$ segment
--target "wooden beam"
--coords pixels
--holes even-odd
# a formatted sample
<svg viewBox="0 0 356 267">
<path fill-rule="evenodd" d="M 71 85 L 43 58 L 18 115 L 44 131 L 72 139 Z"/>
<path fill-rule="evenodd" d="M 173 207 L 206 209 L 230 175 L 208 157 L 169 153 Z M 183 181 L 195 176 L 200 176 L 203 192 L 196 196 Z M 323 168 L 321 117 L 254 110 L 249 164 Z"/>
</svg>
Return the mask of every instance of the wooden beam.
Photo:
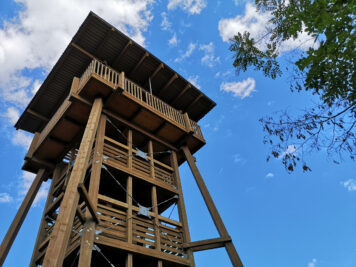
<svg viewBox="0 0 356 267">
<path fill-rule="evenodd" d="M 157 75 L 160 70 L 164 68 L 164 64 L 162 63 L 159 64 L 159 65 L 154 71 L 149 78 L 151 79 L 151 83 L 153 79 L 156 75 Z"/>
<path fill-rule="evenodd" d="M 177 155 L 175 151 L 174 150 L 171 154 L 171 167 L 172 165 L 175 181 L 175 185 L 177 188 L 179 197 L 177 202 L 177 206 L 179 218 L 179 220 L 182 224 L 183 236 L 183 242 L 188 243 L 190 243 L 190 235 L 187 216 L 186 211 L 185 205 L 180 178 L 178 164 Z M 194 258 L 192 250 L 188 248 L 187 251 L 189 262 L 191 267 L 195 266 Z"/>
<path fill-rule="evenodd" d="M 146 51 L 141 58 L 131 71 L 130 70 L 129 76 L 131 76 L 134 72 L 138 71 L 137 70 L 144 61 L 149 55 L 148 51 L 147 53 Z"/>
<path fill-rule="evenodd" d="M 156 135 L 160 130 L 166 126 L 167 122 L 165 119 L 153 132 L 153 134 L 155 134 Z"/>
<path fill-rule="evenodd" d="M 93 203 L 92 202 L 85 187 L 83 183 L 80 183 L 78 186 L 78 191 L 81 196 L 84 200 L 89 211 L 92 217 L 97 224 L 99 223 L 99 220 L 96 213 L 96 210 Z"/>
<path fill-rule="evenodd" d="M 193 100 L 183 111 L 186 112 L 192 107 L 200 100 L 203 95 L 201 94 Z"/>
<path fill-rule="evenodd" d="M 127 44 L 125 46 L 121 51 L 119 55 L 115 58 L 112 65 L 114 66 L 118 64 L 116 63 L 118 63 L 120 59 L 128 49 L 133 43 L 130 39 Z"/>
<path fill-rule="evenodd" d="M 175 72 L 174 74 L 170 79 L 163 87 L 158 93 L 158 95 L 162 95 L 165 90 L 178 78 L 178 76 Z"/>
<path fill-rule="evenodd" d="M 47 123 L 50 119 L 44 116 L 37 112 L 32 110 L 33 109 L 28 108 L 26 111 L 26 112 L 35 117 Z"/>
<path fill-rule="evenodd" d="M 37 265 L 34 261 L 38 258 L 39 252 L 39 245 L 44 241 L 47 236 L 46 230 L 45 227 L 47 224 L 46 219 L 45 221 L 46 215 L 46 211 L 52 202 L 54 198 L 53 192 L 54 194 L 55 185 L 60 176 L 62 170 L 59 163 L 57 165 L 53 173 L 52 179 L 49 191 L 47 197 L 45 205 L 43 210 L 42 217 L 35 244 L 29 267 L 37 267 Z"/>
<path fill-rule="evenodd" d="M 79 51 L 85 55 L 92 59 L 95 59 L 99 61 L 100 63 L 101 61 L 101 60 L 93 55 L 92 54 L 81 47 L 73 42 L 70 44 Z"/>
<path fill-rule="evenodd" d="M 92 167 L 89 184 L 89 195 L 91 199 L 95 209 L 97 208 L 99 189 L 101 177 L 101 168 L 102 168 L 104 140 L 106 128 L 106 116 L 102 114 L 100 119 L 98 131 L 96 137 L 94 152 L 93 154 Z M 85 229 L 87 229 L 83 234 L 81 240 L 79 261 L 78 264 L 79 267 L 87 267 L 91 266 L 93 243 L 94 245 L 96 223 L 93 219 L 89 210 L 87 209 L 85 212 L 86 221 L 84 225 Z"/>
<path fill-rule="evenodd" d="M 100 115 L 102 111 L 102 100 L 98 98 L 94 100 L 94 101 L 83 136 L 77 156 L 69 180 L 60 208 L 56 223 L 55 223 L 51 238 L 42 264 L 43 267 L 60 267 L 62 266 L 70 236 L 75 215 L 79 199 L 79 194 L 77 188 L 79 184 L 83 182 L 87 169 L 88 162 L 91 154 L 94 140 L 99 123 Z"/>
<path fill-rule="evenodd" d="M 95 50 L 95 54 L 100 54 L 103 48 L 109 39 L 113 34 L 115 32 L 115 28 L 111 27 L 113 28 L 110 28 L 110 30 L 108 30 L 105 36 L 101 42 Z"/>
<path fill-rule="evenodd" d="M 183 146 L 182 149 L 187 160 L 189 166 L 204 200 L 207 207 L 215 225 L 221 237 L 226 238 L 230 237 L 222 220 L 214 203 L 207 188 L 199 171 L 196 165 L 193 157 L 190 152 L 189 148 L 187 146 Z M 225 247 L 229 255 L 231 261 L 234 267 L 242 267 L 243 265 L 240 259 L 232 242 L 228 242 L 230 243 L 226 243 Z"/>
<path fill-rule="evenodd" d="M 22 203 L 16 214 L 16 215 L 11 224 L 1 244 L 0 249 L 0 266 L 2 266 L 11 247 L 14 241 L 31 206 L 43 181 L 44 181 L 46 173 L 45 169 L 41 168 L 38 172 Z"/>
<path fill-rule="evenodd" d="M 163 145 L 174 151 L 175 151 L 179 150 L 174 146 L 170 144 L 166 141 L 159 138 L 145 130 L 137 126 L 129 121 L 125 119 L 121 116 L 114 113 L 106 109 L 103 109 L 103 113 L 104 113 L 110 117 L 126 125 L 132 129 L 137 131 L 148 137 L 153 140 L 154 140 Z M 90 102 L 83 98 L 77 95 L 71 95 L 70 100 L 71 101 L 77 101 L 87 105 L 89 106 L 93 105 Z"/>
<path fill-rule="evenodd" d="M 86 220 L 85 221 L 85 217 L 84 215 L 78 206 L 76 210 L 76 215 L 77 215 L 81 223 L 84 225 Z"/>
<path fill-rule="evenodd" d="M 227 238 L 217 238 L 209 239 L 201 241 L 197 241 L 183 244 L 183 248 L 187 249 L 190 248 L 194 252 L 205 250 L 213 249 L 217 248 L 224 247 L 226 243 L 231 242 L 231 238 L 229 237 L 225 237 Z"/>
<path fill-rule="evenodd" d="M 168 104 L 174 105 L 178 103 L 180 97 L 190 88 L 191 88 L 191 85 L 188 83 L 173 100 L 171 103 Z"/>
</svg>

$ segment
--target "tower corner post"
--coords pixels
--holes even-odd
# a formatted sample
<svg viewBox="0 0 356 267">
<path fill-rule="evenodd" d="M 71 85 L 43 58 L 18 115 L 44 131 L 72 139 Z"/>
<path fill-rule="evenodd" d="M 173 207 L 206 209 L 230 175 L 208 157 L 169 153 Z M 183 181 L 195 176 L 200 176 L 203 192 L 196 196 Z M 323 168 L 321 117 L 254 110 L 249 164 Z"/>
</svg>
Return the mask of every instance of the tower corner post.
<svg viewBox="0 0 356 267">
<path fill-rule="evenodd" d="M 208 190 L 198 169 L 195 163 L 194 157 L 192 155 L 188 147 L 183 145 L 182 149 L 195 180 L 202 195 L 205 203 L 207 207 L 215 225 L 221 237 L 225 238 L 230 237 L 225 226 L 215 205 Z M 225 244 L 225 248 L 227 252 L 234 267 L 244 267 L 235 248 L 232 241 Z"/>
<path fill-rule="evenodd" d="M 45 178 L 46 170 L 43 168 L 38 171 L 38 172 L 22 203 L 15 216 L 1 244 L 0 249 L 0 267 L 3 264 L 9 251 L 28 212 L 39 190 L 41 185 Z"/>
<path fill-rule="evenodd" d="M 99 123 L 99 121 L 103 106 L 103 102 L 101 98 L 96 98 L 93 103 L 86 127 L 85 128 L 82 140 L 79 149 L 76 160 L 74 164 L 62 202 L 60 209 L 46 253 L 42 266 L 47 267 L 61 267 L 63 263 L 67 246 L 70 236 L 78 202 L 79 200 L 78 185 L 83 182 L 87 168 L 95 137 Z"/>
</svg>

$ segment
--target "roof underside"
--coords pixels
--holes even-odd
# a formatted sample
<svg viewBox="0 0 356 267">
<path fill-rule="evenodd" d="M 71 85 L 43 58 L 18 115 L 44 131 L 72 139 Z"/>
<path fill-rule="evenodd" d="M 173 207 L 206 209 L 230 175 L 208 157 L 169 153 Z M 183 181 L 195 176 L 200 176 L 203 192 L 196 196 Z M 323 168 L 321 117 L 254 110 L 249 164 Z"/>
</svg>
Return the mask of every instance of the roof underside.
<svg viewBox="0 0 356 267">
<path fill-rule="evenodd" d="M 148 78 L 152 77 L 151 81 L 153 94 L 158 96 L 164 101 L 177 109 L 188 113 L 190 118 L 196 121 L 200 120 L 204 116 L 215 106 L 214 102 L 200 91 L 194 86 L 142 47 L 108 23 L 92 12 L 91 11 L 69 44 L 16 124 L 16 128 L 31 132 L 40 132 L 64 100 L 69 93 L 73 77 L 80 77 L 88 66 L 94 57 L 104 62 L 117 71 L 124 71 L 126 76 L 147 90 L 149 87 Z"/>
</svg>

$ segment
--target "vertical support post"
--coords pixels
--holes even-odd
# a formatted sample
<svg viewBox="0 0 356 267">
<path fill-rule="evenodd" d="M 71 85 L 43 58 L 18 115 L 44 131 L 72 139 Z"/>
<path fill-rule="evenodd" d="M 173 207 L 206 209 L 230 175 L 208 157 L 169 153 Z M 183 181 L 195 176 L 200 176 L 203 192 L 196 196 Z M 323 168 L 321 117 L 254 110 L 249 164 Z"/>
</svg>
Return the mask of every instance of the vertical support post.
<svg viewBox="0 0 356 267">
<path fill-rule="evenodd" d="M 179 219 L 182 224 L 183 230 L 183 241 L 188 244 L 191 240 L 190 239 L 190 235 L 187 216 L 186 211 L 180 179 L 178 165 L 177 156 L 175 151 L 172 151 L 171 158 L 171 162 L 174 172 L 175 181 L 177 189 L 179 195 L 177 208 L 178 208 Z M 193 253 L 191 249 L 188 249 L 187 252 L 189 258 L 190 264 L 191 267 L 195 267 L 195 263 Z"/>
<path fill-rule="evenodd" d="M 132 163 L 133 159 L 132 150 L 133 143 L 132 141 L 133 137 L 132 135 L 132 131 L 130 128 L 128 131 L 127 141 L 128 151 L 128 167 L 131 171 L 132 167 Z"/>
<path fill-rule="evenodd" d="M 151 197 L 153 210 L 152 211 L 154 214 L 154 221 L 155 227 L 154 225 L 155 235 L 155 249 L 159 251 L 161 251 L 160 232 L 160 230 L 158 226 L 159 224 L 158 214 L 157 189 L 155 185 L 152 186 Z M 148 145 L 148 152 L 150 156 L 151 178 L 155 179 L 154 163 L 153 148 L 152 140 L 149 140 Z"/>
<path fill-rule="evenodd" d="M 94 151 L 92 163 L 92 169 L 90 178 L 89 189 L 88 193 L 91 200 L 95 208 L 97 207 L 101 172 L 103 157 L 102 158 L 103 152 L 104 142 L 106 123 L 106 115 L 102 114 L 100 119 L 99 126 L 97 131 Z M 88 209 L 86 209 L 85 214 L 85 221 L 83 234 L 81 240 L 80 253 L 78 267 L 91 267 L 92 250 L 95 236 L 95 232 L 96 224 L 91 215 Z"/>
<path fill-rule="evenodd" d="M 126 221 L 127 223 L 127 242 L 130 244 L 132 244 L 133 233 L 132 214 L 132 197 L 131 199 L 133 189 L 132 186 L 132 176 L 128 176 L 127 180 L 127 184 L 126 191 L 127 191 L 126 200 L 127 204 L 128 204 Z M 126 261 L 126 267 L 132 267 L 133 265 L 133 257 L 132 253 L 128 253 Z"/>
<path fill-rule="evenodd" d="M 152 195 L 152 204 L 153 208 L 152 212 L 154 213 L 154 221 L 155 239 L 155 249 L 160 252 L 161 250 L 160 234 L 159 223 L 158 215 L 157 196 L 157 190 L 155 185 L 153 185 L 152 188 L 151 197 Z"/>
<path fill-rule="evenodd" d="M 133 257 L 132 253 L 128 253 L 127 256 L 125 264 L 126 267 L 133 267 Z"/>
<path fill-rule="evenodd" d="M 204 200 L 207 207 L 215 225 L 221 237 L 230 237 L 221 218 L 206 186 L 192 156 L 188 147 L 183 145 L 182 149 L 187 160 L 189 166 Z M 227 242 L 225 246 L 231 261 L 234 267 L 242 267 L 243 265 L 240 259 L 232 242 Z"/>
<path fill-rule="evenodd" d="M 189 133 L 193 132 L 190 121 L 189 116 L 187 112 L 186 112 L 183 114 L 186 127 L 188 133 Z"/>
<path fill-rule="evenodd" d="M 40 169 L 37 174 L 23 201 L 20 207 L 17 212 L 15 217 L 12 222 L 10 227 L 7 232 L 1 244 L 0 249 L 0 266 L 2 266 L 10 249 L 25 218 L 31 206 L 44 179 L 46 174 L 45 169 Z"/>
<path fill-rule="evenodd" d="M 54 187 L 57 181 L 60 177 L 62 170 L 58 163 L 53 173 L 53 175 L 50 188 L 48 194 L 46 202 L 44 208 L 40 225 L 37 236 L 30 263 L 29 267 L 37 267 L 37 265 L 35 262 L 39 253 L 38 248 L 39 244 L 41 244 L 45 238 L 45 230 L 44 228 L 47 223 L 46 224 L 45 218 L 45 214 L 49 206 L 53 201 L 54 198 L 53 193 Z"/>
<path fill-rule="evenodd" d="M 61 204 L 59 212 L 47 250 L 44 259 L 42 266 L 47 267 L 61 267 L 63 263 L 67 246 L 69 240 L 76 211 L 79 199 L 79 194 L 77 189 L 79 184 L 83 182 L 85 175 L 95 136 L 98 126 L 103 104 L 101 98 L 95 98 L 83 136 L 75 163 Z"/>
</svg>

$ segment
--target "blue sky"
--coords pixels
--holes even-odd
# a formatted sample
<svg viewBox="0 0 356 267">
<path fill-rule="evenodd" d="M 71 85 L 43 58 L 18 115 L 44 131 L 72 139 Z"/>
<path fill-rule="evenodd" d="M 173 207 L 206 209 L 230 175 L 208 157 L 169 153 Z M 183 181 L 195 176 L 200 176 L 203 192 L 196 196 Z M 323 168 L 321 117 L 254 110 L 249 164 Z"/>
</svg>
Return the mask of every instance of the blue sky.
<svg viewBox="0 0 356 267">
<path fill-rule="evenodd" d="M 192 82 L 218 104 L 200 123 L 208 144 L 196 154 L 198 166 L 245 266 L 298 267 L 356 267 L 356 214 L 353 207 L 356 202 L 356 188 L 355 163 L 346 159 L 341 165 L 335 165 L 323 151 L 306 156 L 313 172 L 305 173 L 298 170 L 291 174 L 287 173 L 278 158 L 266 164 L 268 149 L 263 143 L 263 133 L 258 118 L 286 108 L 293 114 L 317 100 L 307 93 L 290 93 L 288 75 L 274 81 L 266 79 L 261 73 L 250 71 L 236 75 L 233 68 L 228 39 L 238 32 L 248 29 L 256 36 L 262 34 L 268 16 L 256 13 L 252 4 L 244 0 L 207 1 L 201 0 L 172 0 L 168 1 L 136 0 L 73 1 L 23 0 L 19 1 L 1 0 L 0 5 L 0 83 L 0 146 L 0 214 L 0 239 L 2 240 L 34 176 L 20 171 L 31 136 L 26 133 L 16 132 L 12 126 L 90 10 L 95 12 L 145 46 L 148 50 Z M 218 236 L 188 168 L 185 163 L 180 168 L 192 239 L 193 241 Z M 4 266 L 25 266 L 29 263 L 48 185 L 41 187 L 40 193 L 29 213 L 9 254 Z M 228 257 L 223 248 L 194 254 L 197 267 L 230 266 Z M 282 50 L 281 63 L 285 64 L 294 49 L 302 50 L 312 45 L 304 34 L 299 40 L 287 41 Z"/>
</svg>

